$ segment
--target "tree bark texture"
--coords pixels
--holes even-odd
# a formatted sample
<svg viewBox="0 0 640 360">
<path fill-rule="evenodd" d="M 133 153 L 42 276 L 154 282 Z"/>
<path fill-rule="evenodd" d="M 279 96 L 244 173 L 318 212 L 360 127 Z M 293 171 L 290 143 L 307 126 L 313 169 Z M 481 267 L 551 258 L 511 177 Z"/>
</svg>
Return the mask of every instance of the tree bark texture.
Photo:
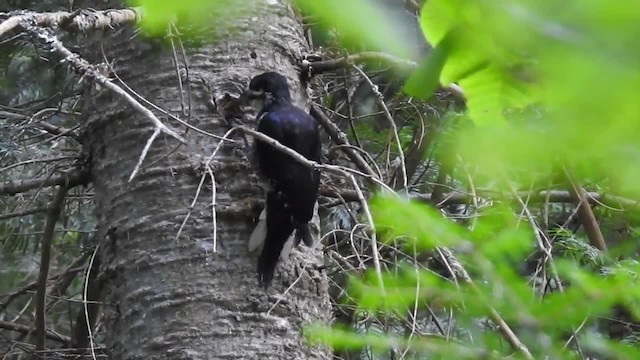
<svg viewBox="0 0 640 360">
<path fill-rule="evenodd" d="M 99 231 L 105 238 L 100 244 L 101 280 L 105 281 L 105 324 L 108 330 L 107 346 L 111 359 L 329 359 L 330 349 L 308 346 L 302 336 L 302 327 L 312 322 L 329 322 L 331 312 L 326 276 L 316 269 L 321 262 L 321 252 L 307 249 L 297 251 L 279 267 L 272 287 L 266 291 L 258 287 L 255 270 L 256 254 L 248 255 L 246 242 L 254 225 L 255 205 L 263 196 L 254 171 L 247 158 L 250 151 L 236 135 L 239 146 L 225 145 L 213 162 L 216 184 L 217 252 L 213 253 L 212 196 L 211 180 L 207 180 L 180 238 L 176 237 L 205 169 L 203 165 L 220 140 L 189 130 L 185 135 L 184 127 L 155 111 L 160 119 L 186 137 L 188 144 L 179 146 L 175 139 L 162 135 L 155 140 L 137 176 L 129 183 L 128 178 L 154 128 L 150 122 L 111 94 L 102 91 L 87 100 L 84 111 L 88 125 L 84 145 L 90 149 Z M 294 65 L 295 59 L 306 47 L 301 26 L 288 1 L 260 0 L 251 5 L 251 12 L 231 20 L 233 27 L 214 31 L 218 36 L 197 48 L 187 50 L 188 74 L 178 52 L 178 71 L 170 46 L 132 35 L 131 29 L 121 28 L 104 38 L 105 51 L 119 76 L 140 95 L 201 129 L 222 136 L 229 128 L 223 117 L 206 107 L 207 92 L 200 79 L 207 83 L 217 104 L 223 104 L 225 95 L 238 96 L 253 76 L 265 71 L 278 70 L 288 78 L 295 100 L 302 106 L 307 102 L 307 90 L 302 90 Z M 191 115 L 183 116 L 177 70 L 182 80 L 184 104 L 191 88 Z M 116 7 L 120 4 L 94 1 L 94 8 Z M 101 61 L 99 46 L 94 45 L 92 62 Z M 299 281 L 283 296 L 285 289 L 300 277 Z"/>
</svg>

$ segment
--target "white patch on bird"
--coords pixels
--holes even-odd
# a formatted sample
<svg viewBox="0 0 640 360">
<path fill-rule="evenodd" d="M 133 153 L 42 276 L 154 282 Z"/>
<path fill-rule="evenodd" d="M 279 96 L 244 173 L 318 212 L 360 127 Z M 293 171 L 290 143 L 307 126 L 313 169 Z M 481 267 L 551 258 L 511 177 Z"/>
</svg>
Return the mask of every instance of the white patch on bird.
<svg viewBox="0 0 640 360">
<path fill-rule="evenodd" d="M 257 250 L 261 250 L 263 246 L 266 239 L 267 233 L 267 225 L 266 221 L 267 217 L 267 211 L 265 207 L 261 213 L 258 219 L 258 223 L 254 229 L 249 239 L 248 245 L 249 253 Z"/>
<path fill-rule="evenodd" d="M 284 261 L 288 259 L 291 252 L 294 247 L 295 241 L 295 230 L 289 237 L 285 243 L 281 251 L 280 256 L 280 260 Z"/>
</svg>

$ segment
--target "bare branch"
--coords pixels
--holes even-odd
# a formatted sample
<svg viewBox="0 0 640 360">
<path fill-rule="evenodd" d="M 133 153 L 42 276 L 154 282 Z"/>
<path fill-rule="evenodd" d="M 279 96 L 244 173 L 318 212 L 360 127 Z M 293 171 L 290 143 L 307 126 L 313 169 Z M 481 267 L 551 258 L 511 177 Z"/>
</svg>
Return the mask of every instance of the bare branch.
<svg viewBox="0 0 640 360">
<path fill-rule="evenodd" d="M 295 151 L 287 147 L 276 140 L 264 134 L 248 128 L 244 126 L 239 126 L 238 128 L 245 132 L 250 134 L 280 151 L 290 156 L 308 167 L 339 174 L 344 176 L 348 176 L 348 174 L 353 174 L 361 176 L 374 182 L 380 186 L 386 192 L 392 195 L 396 193 L 387 185 L 378 179 L 377 176 L 366 173 L 356 170 L 341 166 L 326 164 L 321 164 L 307 159 L 302 155 Z"/>
<path fill-rule="evenodd" d="M 392 129 L 395 142 L 398 149 L 399 156 L 401 168 L 402 182 L 405 192 L 408 192 L 408 182 L 405 158 L 403 150 L 399 136 L 397 126 L 385 102 L 382 94 L 379 90 L 377 85 L 375 85 L 362 69 L 356 66 L 353 66 L 364 78 L 369 85 L 376 96 L 381 107 L 389 124 Z"/>
<path fill-rule="evenodd" d="M 40 270 L 39 270 L 36 300 L 36 315 L 35 326 L 36 346 L 37 350 L 42 350 L 45 348 L 46 334 L 45 307 L 46 301 L 46 292 L 52 243 L 54 235 L 55 226 L 57 222 L 64 205 L 64 201 L 69 187 L 63 185 L 59 187 L 54 199 L 51 204 L 42 240 L 41 251 Z"/>
<path fill-rule="evenodd" d="M 350 175 L 349 177 L 354 187 L 357 194 L 363 210 L 366 216 L 371 232 L 372 257 L 374 263 L 374 267 L 379 285 L 384 296 L 386 296 L 380 263 L 379 251 L 378 249 L 376 232 L 375 225 L 372 215 L 370 211 L 366 200 L 354 176 Z"/>
<path fill-rule="evenodd" d="M 163 132 L 183 143 L 187 143 L 185 139 L 162 123 L 153 113 L 152 111 L 142 105 L 132 96 L 123 89 L 109 80 L 100 70 L 78 55 L 69 50 L 53 35 L 48 30 L 40 28 L 26 20 L 20 24 L 32 36 L 40 40 L 52 50 L 56 52 L 62 56 L 64 62 L 68 62 L 76 72 L 97 82 L 125 100 L 130 106 L 152 122 L 156 128 L 146 145 L 140 157 L 139 161 L 131 175 L 129 181 L 134 177 L 146 155 L 146 153 L 159 132 Z"/>
<path fill-rule="evenodd" d="M 566 177 L 571 185 L 570 194 L 573 200 L 578 205 L 578 216 L 583 226 L 590 244 L 603 252 L 607 252 L 607 246 L 597 221 L 589 203 L 590 197 L 587 197 L 587 194 L 583 187 L 576 182 L 566 168 L 564 170 Z"/>
<path fill-rule="evenodd" d="M 389 54 L 380 52 L 363 52 L 334 59 L 311 62 L 307 60 L 303 60 L 300 66 L 312 74 L 318 74 L 337 70 L 337 69 L 350 67 L 351 65 L 369 62 L 383 63 L 388 64 L 398 69 L 408 72 L 413 71 L 418 65 L 413 61 L 395 57 Z"/>
<path fill-rule="evenodd" d="M 441 247 L 438 247 L 439 252 L 445 262 L 449 264 L 454 271 L 455 276 L 460 278 L 461 282 L 466 284 L 477 295 L 477 299 L 483 302 L 489 312 L 489 317 L 497 326 L 497 330 L 514 349 L 519 352 L 526 359 L 533 359 L 533 357 L 526 345 L 521 342 L 517 336 L 497 311 L 485 297 L 482 292 L 477 286 L 464 267 L 453 255 L 449 249 Z"/>
<path fill-rule="evenodd" d="M 351 146 L 345 133 L 341 131 L 339 127 L 332 122 L 317 105 L 313 104 L 310 110 L 311 115 L 316 119 L 330 136 L 335 143 L 339 145 L 347 145 L 341 148 L 356 166 L 357 168 L 371 176 L 379 179 L 378 175 L 373 170 L 362 156 L 355 150 Z"/>
<path fill-rule="evenodd" d="M 110 29 L 117 25 L 137 22 L 141 17 L 141 8 L 130 8 L 126 9 L 96 11 L 86 10 L 80 10 L 72 13 L 63 11 L 55 12 L 38 13 L 34 12 L 26 12 L 22 14 L 13 16 L 6 20 L 0 23 L 0 36 L 20 26 L 24 22 L 28 22 L 40 27 L 59 28 L 69 31 L 85 32 L 92 30 Z"/>
<path fill-rule="evenodd" d="M 137 163 L 128 180 L 128 182 L 131 182 L 139 170 L 153 142 L 160 133 L 161 132 L 161 128 L 160 127 L 156 127 L 156 128 L 148 140 L 145 146 L 142 151 Z"/>
<path fill-rule="evenodd" d="M 89 173 L 83 169 L 76 169 L 53 176 L 49 176 L 45 178 L 29 179 L 11 180 L 0 184 L 0 194 L 15 195 L 15 194 L 42 187 L 46 187 L 58 185 L 64 185 L 70 188 L 75 186 L 88 184 L 89 178 Z"/>
<path fill-rule="evenodd" d="M 97 315 L 98 304 L 92 301 L 91 305 L 88 300 L 98 300 L 100 289 L 99 281 L 96 273 L 99 268 L 99 259 L 96 261 L 96 256 L 99 248 L 99 244 L 97 245 L 90 259 L 85 278 L 83 294 L 83 309 L 84 321 L 79 324 L 76 324 L 76 340 L 78 343 L 83 345 L 89 341 L 91 353 L 93 360 L 96 359 L 94 339 L 92 328 L 94 322 Z M 86 330 L 86 336 L 82 336 L 85 332 L 82 330 Z M 93 278 L 93 281 L 90 285 L 89 281 Z M 88 296 L 91 289 L 91 298 Z M 92 275 L 92 269 L 94 272 Z"/>
<path fill-rule="evenodd" d="M 12 331 L 21 332 L 19 333 L 27 334 L 31 331 L 31 327 L 27 325 L 24 325 L 11 322 L 5 321 L 0 320 L 0 328 Z M 70 338 L 56 333 L 47 329 L 46 337 L 51 340 L 59 342 L 65 345 L 68 345 L 70 341 Z"/>
<path fill-rule="evenodd" d="M 60 136 L 68 136 L 75 139 L 79 139 L 79 135 L 75 132 L 75 128 L 71 128 L 69 129 L 51 124 L 43 121 L 44 122 L 39 122 L 36 126 L 40 127 L 40 128 L 50 134 Z"/>
<path fill-rule="evenodd" d="M 45 212 L 48 210 L 45 208 L 37 208 L 35 209 L 25 210 L 25 211 L 9 213 L 0 215 L 0 220 L 4 220 L 17 217 L 21 217 L 25 216 Z"/>
<path fill-rule="evenodd" d="M 36 163 L 47 162 L 52 162 L 64 160 L 77 159 L 77 156 L 61 156 L 63 157 L 45 158 L 40 158 L 32 159 L 15 163 L 14 163 L 2 168 L 0 168 L 0 172 L 3 172 L 19 166 Z"/>
<path fill-rule="evenodd" d="M 0 304 L 0 312 L 1 314 L 11 302 L 18 297 L 26 293 L 35 289 L 37 285 L 37 280 L 21 287 L 13 292 L 8 294 L 3 300 Z M 75 260 L 64 270 L 56 275 L 53 276 L 49 279 L 54 280 L 77 273 L 83 270 L 82 264 L 86 261 L 86 255 L 82 255 Z"/>
<path fill-rule="evenodd" d="M 409 73 L 413 71 L 417 68 L 417 63 L 413 61 L 396 57 L 387 53 L 379 52 L 364 52 L 353 54 L 335 59 L 316 61 L 303 60 L 299 65 L 302 71 L 308 72 L 312 76 L 314 75 L 337 70 L 337 69 L 349 67 L 355 64 L 359 64 L 371 62 L 387 64 L 392 67 L 399 70 L 404 73 Z M 451 93 L 455 98 L 464 100 L 465 96 L 462 88 L 456 84 L 450 84 L 441 88 Z"/>
<path fill-rule="evenodd" d="M 570 203 L 574 201 L 569 191 L 557 190 L 546 190 L 544 191 L 520 191 L 516 193 L 518 197 L 527 198 L 529 203 L 538 203 L 546 201 L 553 203 Z M 460 204 L 468 204 L 473 202 L 473 196 L 462 192 L 452 192 L 441 196 L 445 200 L 436 199 L 432 199 L 432 195 L 417 193 L 410 193 L 409 198 L 422 202 L 437 205 L 441 207 Z M 627 208 L 636 208 L 640 206 L 638 202 L 633 200 L 617 196 L 606 194 L 602 194 L 595 192 L 586 192 L 586 199 L 589 203 L 595 205 L 604 204 L 608 206 L 621 206 Z M 340 190 L 330 187 L 324 186 L 320 188 L 320 195 L 332 198 L 340 198 L 350 202 L 355 202 L 359 200 L 356 192 L 349 190 Z M 479 198 L 483 198 L 491 199 L 492 194 L 479 194 Z M 365 193 L 366 197 L 370 194 Z"/>
<path fill-rule="evenodd" d="M 197 188 L 196 193 L 189 207 L 188 212 L 179 229 L 176 235 L 176 240 L 179 238 L 186 224 L 190 217 L 192 211 L 198 199 L 205 180 L 208 173 L 213 174 L 210 168 L 210 164 L 213 160 L 218 152 L 231 134 L 238 130 L 238 128 L 233 128 L 227 131 L 210 156 L 204 165 L 207 170 L 207 173 L 203 173 Z M 216 238 L 216 223 L 215 200 L 215 177 L 211 175 L 213 196 L 212 208 L 212 212 L 214 228 L 214 242 Z M 215 244 L 214 247 L 215 250 Z"/>
</svg>

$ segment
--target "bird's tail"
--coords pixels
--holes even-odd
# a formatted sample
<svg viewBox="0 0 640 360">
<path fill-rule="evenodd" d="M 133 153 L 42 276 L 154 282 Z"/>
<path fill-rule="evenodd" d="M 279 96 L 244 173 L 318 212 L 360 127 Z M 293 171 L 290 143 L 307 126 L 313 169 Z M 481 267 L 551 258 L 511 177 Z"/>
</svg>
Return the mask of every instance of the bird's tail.
<svg viewBox="0 0 640 360">
<path fill-rule="evenodd" d="M 267 195 L 266 214 L 266 234 L 264 242 L 258 261 L 257 271 L 259 283 L 266 288 L 272 281 L 277 264 L 284 246 L 295 227 L 293 221 L 283 198 L 275 192 L 271 192 Z"/>
</svg>

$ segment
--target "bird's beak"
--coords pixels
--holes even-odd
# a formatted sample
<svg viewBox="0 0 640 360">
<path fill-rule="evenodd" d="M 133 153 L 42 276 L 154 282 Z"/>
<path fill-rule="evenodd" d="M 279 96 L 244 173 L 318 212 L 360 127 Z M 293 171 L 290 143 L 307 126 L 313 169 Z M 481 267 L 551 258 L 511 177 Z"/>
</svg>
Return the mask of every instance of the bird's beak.
<svg viewBox="0 0 640 360">
<path fill-rule="evenodd" d="M 241 94 L 239 101 L 246 106 L 250 106 L 254 108 L 259 109 L 264 102 L 265 96 L 265 91 L 259 91 L 247 89 Z"/>
<path fill-rule="evenodd" d="M 246 98 L 251 100 L 254 99 L 263 98 L 265 94 L 265 92 L 264 91 L 260 91 L 248 89 L 246 89 L 243 94 Z"/>
</svg>

